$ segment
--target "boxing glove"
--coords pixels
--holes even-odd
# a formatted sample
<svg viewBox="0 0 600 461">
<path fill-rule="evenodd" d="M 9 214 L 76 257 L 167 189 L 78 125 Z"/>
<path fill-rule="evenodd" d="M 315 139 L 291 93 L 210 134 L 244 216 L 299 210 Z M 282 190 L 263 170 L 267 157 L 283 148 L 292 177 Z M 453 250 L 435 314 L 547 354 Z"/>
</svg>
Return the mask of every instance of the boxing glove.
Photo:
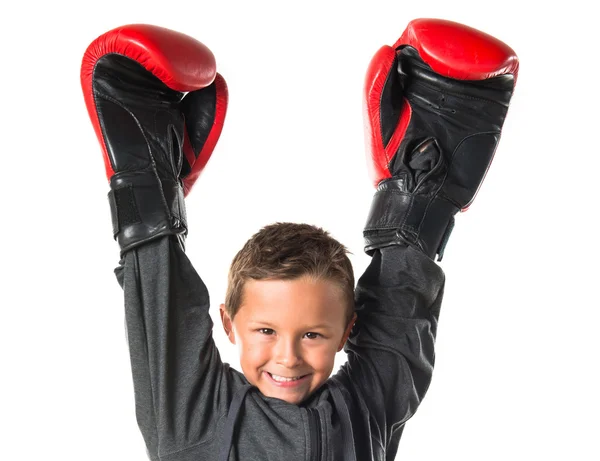
<svg viewBox="0 0 600 461">
<path fill-rule="evenodd" d="M 114 235 L 123 253 L 139 245 L 165 235 L 176 235 L 183 249 L 187 228 L 184 200 L 209 159 L 222 131 L 227 105 L 227 87 L 225 81 L 216 71 L 215 57 L 207 47 L 193 38 L 178 32 L 152 25 L 132 24 L 113 29 L 95 39 L 85 51 L 81 67 L 81 84 L 88 112 L 102 150 L 107 178 L 110 186 L 109 197 Z"/>
<path fill-rule="evenodd" d="M 517 78 L 519 62 L 515 53 L 508 45 L 483 32 L 459 23 L 438 19 L 417 19 L 410 22 L 398 41 L 392 46 L 384 46 L 372 57 L 365 79 L 363 107 L 367 161 L 370 176 L 376 190 L 364 231 L 365 250 L 369 255 L 377 248 L 406 243 L 416 246 L 431 258 L 441 260 L 458 211 L 466 211 L 473 201 L 482 183 L 494 156 Z"/>
</svg>

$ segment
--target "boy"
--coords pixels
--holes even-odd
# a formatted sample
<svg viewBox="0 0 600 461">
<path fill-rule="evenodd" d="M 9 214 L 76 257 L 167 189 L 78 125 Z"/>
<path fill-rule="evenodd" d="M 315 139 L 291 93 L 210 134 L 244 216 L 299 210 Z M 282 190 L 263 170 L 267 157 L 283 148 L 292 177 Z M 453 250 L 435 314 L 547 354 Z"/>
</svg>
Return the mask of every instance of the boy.
<svg viewBox="0 0 600 461">
<path fill-rule="evenodd" d="M 204 45 L 187 36 L 155 26 L 130 25 L 107 32 L 91 44 L 84 57 L 81 79 L 88 110 L 104 153 L 114 231 L 121 249 L 121 262 L 115 273 L 124 291 L 127 328 L 135 392 L 137 418 L 151 460 L 290 460 L 316 461 L 393 460 L 405 422 L 414 414 L 430 383 L 434 359 L 434 343 L 445 278 L 434 259 L 441 258 L 457 212 L 466 210 L 476 195 L 496 149 L 517 74 L 518 61 L 510 47 L 477 30 L 448 21 L 423 19 L 412 21 L 394 47 L 382 46 L 371 62 L 366 76 L 365 107 L 370 174 L 377 189 L 364 233 L 367 252 L 373 259 L 355 287 L 345 248 L 318 227 L 286 223 L 267 226 L 250 239 L 233 261 L 225 304 L 220 306 L 221 318 L 228 338 L 239 346 L 243 375 L 222 362 L 213 341 L 207 289 L 183 251 L 187 229 L 184 201 L 213 150 L 223 125 L 228 94 L 224 80 L 216 73 L 213 55 Z M 331 378 L 334 356 L 344 346 L 348 362 Z"/>
</svg>

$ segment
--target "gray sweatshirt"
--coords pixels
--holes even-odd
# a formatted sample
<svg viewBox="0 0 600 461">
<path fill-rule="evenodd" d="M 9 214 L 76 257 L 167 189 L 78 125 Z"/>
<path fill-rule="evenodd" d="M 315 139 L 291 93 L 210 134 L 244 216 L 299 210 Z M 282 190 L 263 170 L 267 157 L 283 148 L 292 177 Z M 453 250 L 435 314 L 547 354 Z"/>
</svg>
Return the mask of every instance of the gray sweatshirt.
<svg viewBox="0 0 600 461">
<path fill-rule="evenodd" d="M 393 246 L 376 250 L 368 267 L 357 283 L 355 295 L 357 320 L 346 346 L 347 361 L 336 374 L 299 405 L 264 396 L 239 372 L 222 361 L 212 337 L 213 323 L 209 314 L 209 297 L 207 289 L 184 252 L 172 237 L 163 237 L 125 253 L 114 272 L 124 291 L 126 324 L 133 378 L 137 421 L 145 441 L 149 458 L 154 461 L 385 461 L 394 461 L 404 424 L 415 412 L 430 385 L 434 361 L 434 344 L 444 284 L 444 274 L 438 265 L 419 251 L 409 246 Z"/>
</svg>

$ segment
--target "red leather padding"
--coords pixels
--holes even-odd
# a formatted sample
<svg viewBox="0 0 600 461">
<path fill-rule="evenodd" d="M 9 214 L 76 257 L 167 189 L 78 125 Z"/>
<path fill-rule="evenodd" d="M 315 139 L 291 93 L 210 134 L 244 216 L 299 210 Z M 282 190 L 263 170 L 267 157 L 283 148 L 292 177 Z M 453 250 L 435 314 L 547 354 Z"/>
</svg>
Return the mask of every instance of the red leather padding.
<svg viewBox="0 0 600 461">
<path fill-rule="evenodd" d="M 383 46 L 373 57 L 368 68 L 365 79 L 363 103 L 363 116 L 365 135 L 365 143 L 368 173 L 375 187 L 384 179 L 391 177 L 388 165 L 395 154 L 404 135 L 412 113 L 410 106 L 405 99 L 402 103 L 401 115 L 391 138 L 385 147 L 383 143 L 381 112 L 381 98 L 384 87 L 389 74 L 397 71 L 394 65 L 396 54 L 395 49 L 389 46 Z"/>
<path fill-rule="evenodd" d="M 482 80 L 505 74 L 513 74 L 516 82 L 519 64 L 516 54 L 508 45 L 494 37 L 471 27 L 447 20 L 422 18 L 411 21 L 400 38 L 394 45 L 395 50 L 405 44 L 414 47 L 419 53 L 422 59 L 437 73 L 443 76 L 461 80 Z"/>
<path fill-rule="evenodd" d="M 83 93 L 90 118 L 103 152 L 107 178 L 113 177 L 114 172 L 110 163 L 95 107 L 92 83 L 93 71 L 98 60 L 106 54 L 115 53 L 131 58 L 145 67 L 169 87 L 177 91 L 186 92 L 204 88 L 214 81 L 216 74 L 216 63 L 213 53 L 202 43 L 187 35 L 168 29 L 152 25 L 140 24 L 132 24 L 116 28 L 100 36 L 89 45 L 83 57 L 80 75 Z"/>
<path fill-rule="evenodd" d="M 204 88 L 212 83 L 216 74 L 216 65 L 214 55 L 205 45 L 190 36 L 168 29 L 156 26 L 143 24 L 134 24 L 120 27 L 112 30 L 100 36 L 90 44 L 85 53 L 82 64 L 81 73 L 82 80 L 90 79 L 97 60 L 108 53 L 116 53 L 129 57 L 138 62 L 160 79 L 166 85 L 175 90 L 185 92 Z"/>
<path fill-rule="evenodd" d="M 214 121 L 207 138 L 198 156 L 196 157 L 186 132 L 183 150 L 187 158 L 192 167 L 190 172 L 183 180 L 184 196 L 188 195 L 197 179 L 207 163 L 212 153 L 221 134 L 224 123 L 228 101 L 228 89 L 225 80 L 218 72 L 215 79 L 216 91 L 216 105 Z"/>
</svg>

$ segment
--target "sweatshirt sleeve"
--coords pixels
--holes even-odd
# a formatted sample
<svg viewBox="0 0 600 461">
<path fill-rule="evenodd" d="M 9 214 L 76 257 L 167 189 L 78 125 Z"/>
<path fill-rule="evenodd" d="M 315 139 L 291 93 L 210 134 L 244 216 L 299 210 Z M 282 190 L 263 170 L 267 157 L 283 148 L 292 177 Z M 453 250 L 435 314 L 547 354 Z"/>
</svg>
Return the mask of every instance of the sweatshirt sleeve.
<svg viewBox="0 0 600 461">
<path fill-rule="evenodd" d="M 396 443 L 403 425 L 414 413 L 425 395 L 431 381 L 435 357 L 434 344 L 445 279 L 443 271 L 435 262 L 413 247 L 396 245 L 375 250 L 371 263 L 358 281 L 355 296 L 357 319 L 351 335 L 345 346 L 348 360 L 344 367 L 347 380 L 367 408 L 371 421 L 376 424 L 376 436 L 385 449 L 393 449 L 392 444 Z"/>
<path fill-rule="evenodd" d="M 218 418 L 224 411 L 228 400 L 227 367 L 222 362 L 212 337 L 213 323 L 209 315 L 209 293 L 187 257 L 174 238 L 166 236 L 124 253 L 115 274 L 124 291 L 126 327 L 133 378 L 137 422 L 144 438 L 149 457 L 153 460 L 211 438 Z"/>
</svg>

